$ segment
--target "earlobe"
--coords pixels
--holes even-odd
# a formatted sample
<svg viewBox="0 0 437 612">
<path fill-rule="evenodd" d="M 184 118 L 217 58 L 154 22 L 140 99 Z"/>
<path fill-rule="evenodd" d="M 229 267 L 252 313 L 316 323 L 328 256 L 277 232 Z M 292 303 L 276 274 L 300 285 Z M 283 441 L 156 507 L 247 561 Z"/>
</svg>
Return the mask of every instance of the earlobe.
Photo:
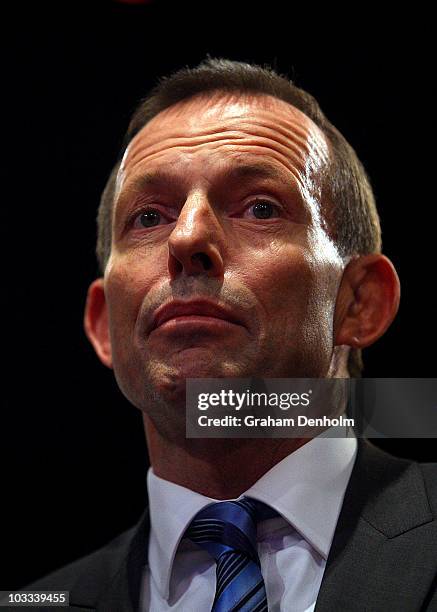
<svg viewBox="0 0 437 612">
<path fill-rule="evenodd" d="M 93 346 L 95 351 L 103 364 L 112 369 L 112 354 L 109 327 L 109 323 L 108 310 L 105 295 L 103 278 L 99 278 L 92 282 L 88 290 L 84 318 L 84 328 L 87 336 Z"/>
<path fill-rule="evenodd" d="M 398 310 L 400 297 L 400 282 L 394 266 L 388 258 L 381 254 L 372 254 L 359 257 L 350 261 L 344 272 L 337 298 L 334 327 L 336 345 L 346 345 L 357 348 L 363 348 L 372 344 L 383 335 L 392 322 Z"/>
</svg>

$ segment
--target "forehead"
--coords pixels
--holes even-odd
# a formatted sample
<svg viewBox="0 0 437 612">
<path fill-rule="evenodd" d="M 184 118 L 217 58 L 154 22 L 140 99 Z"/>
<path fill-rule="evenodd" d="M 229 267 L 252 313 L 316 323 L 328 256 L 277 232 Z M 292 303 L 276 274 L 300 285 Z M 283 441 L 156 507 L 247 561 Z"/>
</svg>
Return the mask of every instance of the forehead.
<svg viewBox="0 0 437 612">
<path fill-rule="evenodd" d="M 196 96 L 178 103 L 164 110 L 147 123 L 131 141 L 124 154 L 118 180 L 118 187 L 143 170 L 145 166 L 164 161 L 177 161 L 183 157 L 190 160 L 190 155 L 204 156 L 205 161 L 210 162 L 212 158 L 240 157 L 245 154 L 261 155 L 283 166 L 293 174 L 298 182 L 309 182 L 327 162 L 329 157 L 329 146 L 322 132 L 309 117 L 292 105 L 268 95 L 244 95 L 222 92 Z"/>
</svg>

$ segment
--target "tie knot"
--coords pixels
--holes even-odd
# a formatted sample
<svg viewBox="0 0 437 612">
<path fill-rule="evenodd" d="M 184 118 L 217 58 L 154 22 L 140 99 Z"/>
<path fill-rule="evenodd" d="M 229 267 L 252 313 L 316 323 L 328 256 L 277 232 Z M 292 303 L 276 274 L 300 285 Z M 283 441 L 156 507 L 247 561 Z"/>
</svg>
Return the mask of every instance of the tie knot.
<svg viewBox="0 0 437 612">
<path fill-rule="evenodd" d="M 259 564 L 256 548 L 256 526 L 258 521 L 277 516 L 277 513 L 261 502 L 246 497 L 239 500 L 214 503 L 201 510 L 194 518 L 185 534 L 190 540 L 207 550 L 217 560 L 225 553 L 236 551 L 240 551 Z"/>
</svg>

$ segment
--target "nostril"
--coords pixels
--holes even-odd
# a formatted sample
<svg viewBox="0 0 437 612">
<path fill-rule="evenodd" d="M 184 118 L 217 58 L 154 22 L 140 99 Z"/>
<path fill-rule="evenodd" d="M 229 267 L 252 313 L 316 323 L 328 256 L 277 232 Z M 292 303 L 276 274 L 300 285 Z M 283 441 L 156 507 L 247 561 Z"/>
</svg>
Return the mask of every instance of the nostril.
<svg viewBox="0 0 437 612">
<path fill-rule="evenodd" d="M 210 270 L 213 264 L 210 258 L 207 254 L 199 252 L 192 255 L 191 259 L 193 263 L 200 262 L 203 267 L 205 271 Z"/>
</svg>

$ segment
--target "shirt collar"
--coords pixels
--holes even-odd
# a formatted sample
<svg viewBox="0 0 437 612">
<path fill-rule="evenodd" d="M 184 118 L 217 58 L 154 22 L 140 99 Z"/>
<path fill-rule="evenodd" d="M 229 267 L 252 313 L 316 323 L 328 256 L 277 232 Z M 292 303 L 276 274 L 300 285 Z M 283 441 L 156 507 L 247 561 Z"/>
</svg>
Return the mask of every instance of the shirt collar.
<svg viewBox="0 0 437 612">
<path fill-rule="evenodd" d="M 275 510 L 301 534 L 322 557 L 327 558 L 345 493 L 357 453 L 357 442 L 352 430 L 349 438 L 328 438 L 323 434 L 305 444 L 274 466 L 243 494 L 266 503 Z M 159 477 L 149 467 L 147 479 L 151 524 L 148 557 L 153 579 L 163 598 L 168 600 L 171 571 L 178 546 L 186 529 L 196 514 L 208 504 L 222 500 L 213 499 Z"/>
</svg>

